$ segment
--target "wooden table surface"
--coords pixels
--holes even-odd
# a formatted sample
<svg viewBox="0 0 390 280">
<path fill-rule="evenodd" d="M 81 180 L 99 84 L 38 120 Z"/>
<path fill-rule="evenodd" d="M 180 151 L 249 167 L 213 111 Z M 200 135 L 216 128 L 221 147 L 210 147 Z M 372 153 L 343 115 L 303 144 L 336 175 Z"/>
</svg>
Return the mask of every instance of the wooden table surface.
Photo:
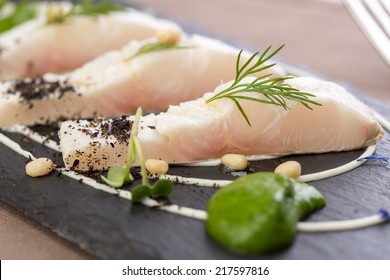
<svg viewBox="0 0 390 280">
<path fill-rule="evenodd" d="M 369 43 L 341 2 L 336 0 L 321 1 L 309 0 L 276 0 L 272 1 L 260 0 L 220 0 L 208 1 L 204 0 L 190 1 L 168 0 L 140 0 L 131 2 L 159 15 L 167 17 L 195 30 L 209 34 L 252 50 L 260 50 L 271 44 L 275 46 L 286 44 L 285 49 L 277 56 L 279 60 L 314 72 L 329 80 L 348 84 L 375 98 L 382 100 L 390 105 L 390 69 L 382 60 Z M 4 203 L 0 203 L 0 259 L 87 259 L 92 257 L 76 246 L 66 241 L 23 215 Z"/>
</svg>

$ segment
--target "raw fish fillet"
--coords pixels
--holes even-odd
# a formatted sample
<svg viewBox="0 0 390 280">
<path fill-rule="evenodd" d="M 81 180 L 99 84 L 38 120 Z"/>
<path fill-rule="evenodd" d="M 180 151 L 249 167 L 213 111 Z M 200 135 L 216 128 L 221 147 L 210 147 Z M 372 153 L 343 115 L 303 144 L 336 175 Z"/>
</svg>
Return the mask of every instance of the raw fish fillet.
<svg viewBox="0 0 390 280">
<path fill-rule="evenodd" d="M 139 41 L 132 41 L 120 51 L 111 51 L 86 64 L 82 67 L 70 73 L 59 75 L 47 74 L 40 78 L 28 78 L 20 80 L 11 80 L 0 82 L 0 127 L 8 127 L 14 124 L 31 124 L 53 122 L 58 120 L 80 118 L 90 118 L 96 116 L 114 116 L 133 113 L 138 106 L 142 106 L 144 111 L 155 112 L 165 111 L 171 105 L 201 97 L 206 92 L 212 90 L 218 85 L 234 78 L 236 61 L 239 50 L 214 39 L 194 35 L 190 38 L 184 37 L 180 45 L 189 48 L 165 50 L 149 53 L 130 59 L 141 47 L 156 40 L 155 38 Z M 278 74 L 283 73 L 281 69 L 273 67 L 265 72 Z M 245 52 L 241 57 L 244 62 L 249 58 L 250 54 Z"/>
<path fill-rule="evenodd" d="M 201 98 L 174 106 L 170 106 L 167 112 L 156 115 L 150 114 L 142 117 L 138 135 L 145 159 L 162 159 L 171 163 L 175 163 L 214 158 L 218 158 L 227 153 L 277 155 L 330 152 L 357 149 L 374 144 L 382 138 L 383 130 L 373 116 L 371 110 L 341 87 L 334 83 L 302 77 L 289 80 L 286 82 L 299 90 L 316 94 L 315 100 L 323 106 L 314 106 L 312 111 L 295 101 L 287 101 L 290 111 L 278 106 L 247 101 L 241 103 L 253 126 L 247 124 L 231 99 L 219 99 L 207 104 L 204 102 L 211 97 L 216 93 L 207 93 Z M 66 168 L 81 170 L 103 169 L 116 165 L 125 165 L 130 127 L 132 123 L 130 116 L 113 119 L 88 121 L 84 120 L 75 122 L 69 121 L 63 123 L 59 132 L 61 148 Z M 229 84 L 225 84 L 218 87 L 215 92 L 225 89 Z M 254 93 L 246 93 L 249 97 Z"/>
<path fill-rule="evenodd" d="M 163 28 L 173 28 L 179 31 L 180 29 L 177 25 L 169 21 L 155 18 L 147 14 L 133 10 L 122 12 L 114 12 L 95 17 L 87 16 L 81 16 L 73 17 L 60 24 L 46 24 L 46 17 L 42 16 L 24 23 L 0 35 L 0 80 L 23 78 L 29 76 L 40 76 L 47 72 L 60 73 L 69 71 L 81 66 L 96 57 L 110 50 L 120 49 L 131 40 L 151 38 L 159 30 Z"/>
</svg>

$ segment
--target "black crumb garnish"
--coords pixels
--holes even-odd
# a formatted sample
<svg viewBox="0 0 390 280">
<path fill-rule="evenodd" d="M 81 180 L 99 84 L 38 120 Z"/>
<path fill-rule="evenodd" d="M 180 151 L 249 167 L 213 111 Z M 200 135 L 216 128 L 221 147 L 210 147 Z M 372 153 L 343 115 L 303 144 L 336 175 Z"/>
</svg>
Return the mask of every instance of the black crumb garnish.
<svg viewBox="0 0 390 280">
<path fill-rule="evenodd" d="M 62 171 L 58 169 L 56 169 L 57 173 L 57 177 L 61 177 L 62 175 Z"/>
<path fill-rule="evenodd" d="M 59 127 L 58 123 L 56 122 L 54 123 L 49 123 L 37 125 L 29 126 L 30 129 L 44 137 L 45 137 L 46 141 L 45 139 L 44 143 L 48 141 L 48 140 L 52 140 L 58 143 L 59 141 L 58 133 Z"/>
<path fill-rule="evenodd" d="M 111 135 L 115 137 L 119 143 L 128 143 L 130 131 L 131 131 L 133 122 L 129 120 L 126 116 L 116 118 L 112 119 L 105 122 L 101 125 L 101 130 L 100 132 L 102 136 L 108 138 L 106 137 L 112 136 Z"/>
<path fill-rule="evenodd" d="M 90 121 L 90 123 L 82 128 L 78 129 L 82 132 L 90 136 L 92 139 L 97 137 L 100 132 L 100 136 L 107 139 L 108 137 L 112 136 L 116 139 L 115 143 L 109 142 L 109 144 L 114 148 L 116 143 L 124 144 L 128 144 L 129 139 L 129 135 L 132 128 L 133 121 L 129 120 L 125 115 L 121 117 L 114 118 L 112 119 L 108 119 L 97 117 Z"/>
<path fill-rule="evenodd" d="M 134 180 L 141 179 L 142 179 L 141 172 L 141 168 L 137 166 L 138 167 L 131 167 L 131 170 L 130 171 L 134 179 Z"/>
<path fill-rule="evenodd" d="M 218 166 L 218 170 L 223 174 L 229 175 L 232 176 L 237 177 L 242 176 L 239 174 L 243 174 L 245 173 L 249 174 L 250 173 L 254 173 L 254 169 L 249 167 L 249 166 L 245 169 L 240 171 L 232 169 L 221 164 Z"/>
<path fill-rule="evenodd" d="M 30 108 L 34 107 L 32 101 L 42 99 L 50 96 L 51 95 L 58 94 L 58 98 L 62 98 L 66 93 L 70 92 L 74 93 L 75 89 L 65 81 L 62 82 L 58 81 L 48 81 L 42 77 L 38 78 L 28 78 L 21 80 L 15 80 L 12 85 L 5 93 L 8 94 L 13 94 L 18 93 L 20 96 L 20 103 L 27 103 Z"/>
<path fill-rule="evenodd" d="M 101 175 L 102 175 L 106 172 L 102 170 L 95 171 L 93 170 L 89 170 L 87 171 L 78 171 L 76 172 L 84 176 L 92 179 L 98 182 L 99 183 L 104 183 L 101 179 Z"/>
<path fill-rule="evenodd" d="M 77 159 L 75 160 L 74 161 L 71 168 L 73 170 L 74 169 L 79 165 L 80 161 Z"/>
<path fill-rule="evenodd" d="M 106 184 L 101 178 L 102 175 L 105 176 L 107 172 L 106 170 L 89 170 L 85 171 L 77 171 L 77 173 L 84 176 L 94 180 L 98 183 Z"/>
</svg>

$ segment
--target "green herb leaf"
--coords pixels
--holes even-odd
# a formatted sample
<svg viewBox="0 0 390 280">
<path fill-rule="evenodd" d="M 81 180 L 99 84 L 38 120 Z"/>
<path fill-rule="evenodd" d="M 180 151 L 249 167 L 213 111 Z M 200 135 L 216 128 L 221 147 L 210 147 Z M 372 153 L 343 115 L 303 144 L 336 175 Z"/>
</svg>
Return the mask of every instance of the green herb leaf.
<svg viewBox="0 0 390 280">
<path fill-rule="evenodd" d="M 115 166 L 110 168 L 107 174 L 107 178 L 101 175 L 101 179 L 105 182 L 112 187 L 117 188 L 121 187 L 124 183 L 131 181 L 133 181 L 133 178 L 129 172 L 126 172 L 126 168 L 118 166 Z"/>
<path fill-rule="evenodd" d="M 106 14 L 111 12 L 124 10 L 126 7 L 122 5 L 115 3 L 110 0 L 101 1 L 89 0 L 82 0 L 75 4 L 74 4 L 69 12 L 60 12 L 52 15 L 49 8 L 47 18 L 47 24 L 56 24 L 65 22 L 68 19 L 74 16 L 82 16 L 80 15 L 89 16 L 97 16 L 102 14 Z M 50 7 L 52 8 L 56 6 Z"/>
<path fill-rule="evenodd" d="M 162 196 L 166 197 L 170 195 L 172 193 L 173 189 L 173 184 L 172 182 L 168 180 L 162 179 L 163 180 L 159 180 L 153 185 L 152 190 L 152 194 L 158 196 Z"/>
<path fill-rule="evenodd" d="M 129 61 L 137 57 L 147 54 L 160 51 L 164 51 L 176 49 L 185 49 L 192 48 L 192 46 L 181 46 L 177 44 L 170 44 L 166 43 L 152 42 L 153 43 L 148 43 L 144 45 L 134 54 L 130 57 L 125 59 L 125 61 Z"/>
<path fill-rule="evenodd" d="M 141 108 L 138 108 L 135 117 L 132 127 L 128 148 L 126 166 L 125 168 L 116 166 L 110 168 L 108 172 L 107 177 L 101 176 L 101 179 L 111 186 L 117 188 L 121 187 L 125 183 L 134 180 L 130 172 L 131 165 L 135 162 L 137 153 L 136 141 L 135 140 L 138 132 L 138 128 L 142 112 Z M 146 185 L 149 183 L 147 181 Z"/>
<path fill-rule="evenodd" d="M 150 186 L 144 185 L 140 185 L 135 187 L 134 187 L 131 193 L 132 193 L 132 202 L 139 202 L 148 197 L 152 195 L 152 189 Z"/>
<path fill-rule="evenodd" d="M 21 2 L 21 3 L 16 4 L 14 9 L 10 14 L 3 17 L 0 17 L 0 33 L 2 33 L 11 29 L 18 25 L 36 17 L 37 15 L 36 5 L 32 3 L 25 2 Z M 7 2 L 8 1 L 0 0 L 0 9 L 4 7 Z"/>
<path fill-rule="evenodd" d="M 135 203 L 140 202 L 147 197 L 154 196 L 162 196 L 166 197 L 170 195 L 172 192 L 173 188 L 173 184 L 171 181 L 167 180 L 158 180 L 153 186 L 147 185 L 140 185 L 133 188 L 132 193 L 132 202 Z"/>
<path fill-rule="evenodd" d="M 130 171 L 131 165 L 138 159 L 141 169 L 142 184 L 133 188 L 132 193 L 132 201 L 133 203 L 142 201 L 143 199 L 152 195 L 161 196 L 169 196 L 173 189 L 173 183 L 167 180 L 158 180 L 152 187 L 149 181 L 142 150 L 138 137 L 138 129 L 142 113 L 142 109 L 138 107 L 132 126 L 128 148 L 126 167 L 115 166 L 110 168 L 107 174 L 107 178 L 101 175 L 101 179 L 109 185 L 115 188 L 119 188 L 126 182 L 133 181 Z"/>
<path fill-rule="evenodd" d="M 254 64 L 252 63 L 258 55 L 259 51 L 254 54 L 240 68 L 241 62 L 241 57 L 243 50 L 239 52 L 236 63 L 236 74 L 235 79 L 231 85 L 207 100 L 206 99 L 206 104 L 218 99 L 228 98 L 233 101 L 249 126 L 251 126 L 250 120 L 239 101 L 244 100 L 273 105 L 280 106 L 287 110 L 289 109 L 285 100 L 293 100 L 299 102 L 307 108 L 312 109 L 310 105 L 314 105 L 321 106 L 321 104 L 312 100 L 311 98 L 316 96 L 310 93 L 303 92 L 284 83 L 287 80 L 292 78 L 291 76 L 271 78 L 272 74 L 263 75 L 255 79 L 249 83 L 243 83 L 242 81 L 245 77 L 260 73 L 265 70 L 274 66 L 275 64 L 264 65 L 264 63 L 268 61 L 278 53 L 284 46 L 284 44 L 270 54 L 267 53 L 271 50 L 271 45 L 262 53 Z M 241 95 L 238 93 L 249 93 L 247 92 L 258 93 L 258 97 Z"/>
<path fill-rule="evenodd" d="M 0 12 L 2 8 L 6 5 L 8 1 L 6 0 L 0 0 Z"/>
</svg>

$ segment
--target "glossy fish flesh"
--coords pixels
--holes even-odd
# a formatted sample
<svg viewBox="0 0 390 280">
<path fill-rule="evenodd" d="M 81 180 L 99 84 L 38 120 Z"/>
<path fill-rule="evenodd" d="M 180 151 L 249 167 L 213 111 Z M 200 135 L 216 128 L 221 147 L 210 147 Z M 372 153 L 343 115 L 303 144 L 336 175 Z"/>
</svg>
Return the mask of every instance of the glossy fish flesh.
<svg viewBox="0 0 390 280">
<path fill-rule="evenodd" d="M 297 101 L 287 101 L 289 111 L 279 106 L 247 101 L 241 103 L 253 126 L 247 124 L 232 100 L 228 99 L 221 99 L 208 103 L 204 102 L 230 84 L 225 84 L 216 88 L 215 92 L 206 93 L 202 98 L 172 106 L 164 113 L 145 115 L 141 119 L 138 135 L 145 159 L 162 159 L 171 163 L 175 163 L 214 158 L 218 158 L 228 153 L 236 153 L 250 155 L 276 155 L 316 153 L 357 149 L 374 144 L 382 138 L 383 130 L 373 116 L 371 110 L 344 89 L 335 83 L 323 81 L 312 78 L 301 77 L 286 81 L 294 88 L 315 94 L 315 100 L 323 106 L 313 106 L 313 110 L 309 110 Z M 61 140 L 60 144 L 66 168 L 81 170 L 103 169 L 116 165 L 125 165 L 128 139 L 132 122 L 130 116 L 112 119 L 97 119 L 93 121 L 67 121 L 62 124 L 59 134 Z M 255 93 L 243 93 L 249 97 Z"/>
<path fill-rule="evenodd" d="M 52 122 L 65 119 L 88 118 L 96 116 L 117 116 L 123 114 L 132 114 L 139 105 L 147 112 L 159 112 L 164 111 L 171 105 L 201 97 L 206 92 L 212 90 L 218 85 L 234 78 L 236 61 L 239 50 L 219 41 L 197 35 L 189 37 L 182 36 L 179 45 L 184 48 L 156 51 L 137 56 L 133 56 L 144 46 L 156 42 L 155 38 L 139 41 L 132 41 L 121 50 L 108 52 L 74 71 L 66 74 L 47 74 L 42 77 L 11 80 L 0 82 L 0 127 L 8 127 L 14 124 L 32 124 Z M 264 72 L 278 75 L 283 72 L 280 68 L 274 67 Z M 251 55 L 246 52 L 241 56 L 244 63 Z"/>
<path fill-rule="evenodd" d="M 77 16 L 70 18 L 63 23 L 47 24 L 47 19 L 43 15 L 35 19 L 26 22 L 0 35 L 0 80 L 40 76 L 46 73 L 61 73 L 69 71 L 81 66 L 99 55 L 111 50 L 119 49 L 132 40 L 139 40 L 153 37 L 158 30 L 166 28 L 172 28 L 181 32 L 179 26 L 170 21 L 156 18 L 147 14 L 134 10 L 128 10 L 121 12 L 113 12 L 94 17 L 90 16 Z"/>
</svg>

